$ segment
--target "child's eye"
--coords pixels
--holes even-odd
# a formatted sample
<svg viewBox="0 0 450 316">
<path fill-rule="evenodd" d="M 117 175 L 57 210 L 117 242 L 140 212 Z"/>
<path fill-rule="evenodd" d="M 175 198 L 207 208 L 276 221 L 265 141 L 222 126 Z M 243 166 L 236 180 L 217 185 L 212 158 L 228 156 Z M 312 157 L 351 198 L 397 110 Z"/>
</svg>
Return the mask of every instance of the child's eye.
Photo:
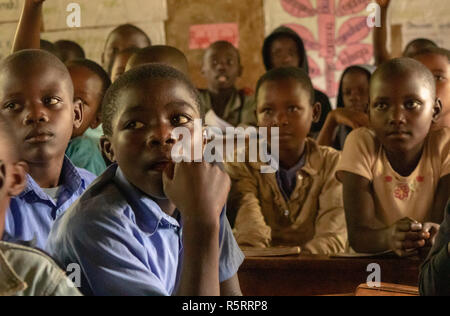
<svg viewBox="0 0 450 316">
<path fill-rule="evenodd" d="M 421 102 L 420 102 L 416 100 L 410 100 L 412 101 L 407 101 L 405 104 L 405 108 L 408 109 L 415 109 L 420 107 L 421 106 Z"/>
<path fill-rule="evenodd" d="M 268 108 L 264 108 L 262 111 L 262 113 L 269 115 L 273 113 L 272 109 Z"/>
<path fill-rule="evenodd" d="M 380 110 L 384 110 L 388 108 L 388 105 L 385 103 L 378 103 L 374 105 L 375 109 Z"/>
<path fill-rule="evenodd" d="M 289 112 L 293 112 L 298 111 L 301 109 L 297 106 L 290 106 L 288 109 Z"/>
<path fill-rule="evenodd" d="M 61 100 L 59 98 L 53 97 L 47 97 L 46 99 L 45 97 L 43 101 L 45 105 L 53 106 L 59 104 Z"/>
<path fill-rule="evenodd" d="M 184 115 L 177 115 L 172 118 L 172 124 L 175 125 L 183 125 L 188 123 L 192 120 L 190 118 Z"/>
<path fill-rule="evenodd" d="M 446 81 L 446 78 L 443 76 L 439 75 L 435 75 L 436 82 L 437 81 Z"/>
<path fill-rule="evenodd" d="M 7 110 L 13 111 L 17 110 L 20 106 L 18 103 L 14 102 L 9 102 L 5 104 L 3 108 Z"/>
<path fill-rule="evenodd" d="M 133 130 L 140 129 L 144 127 L 144 124 L 140 122 L 135 121 L 131 121 L 133 122 L 130 122 L 125 125 L 125 129 L 131 129 Z"/>
</svg>

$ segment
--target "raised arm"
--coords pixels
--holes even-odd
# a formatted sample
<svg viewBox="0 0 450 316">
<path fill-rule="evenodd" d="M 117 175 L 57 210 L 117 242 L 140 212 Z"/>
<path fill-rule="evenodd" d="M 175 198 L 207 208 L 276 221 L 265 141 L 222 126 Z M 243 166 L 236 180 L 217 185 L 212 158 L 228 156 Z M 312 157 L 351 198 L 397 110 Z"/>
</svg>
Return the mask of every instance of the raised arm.
<svg viewBox="0 0 450 316">
<path fill-rule="evenodd" d="M 386 47 L 387 43 L 387 29 L 388 31 L 387 23 L 387 14 L 389 5 L 391 0 L 375 0 L 381 8 L 381 27 L 374 27 L 373 32 L 373 45 L 374 51 L 375 65 L 377 66 L 391 59 L 391 56 Z"/>
<path fill-rule="evenodd" d="M 12 53 L 25 49 L 40 49 L 40 35 L 42 19 L 42 8 L 44 0 L 25 0 L 23 10 L 20 18 L 13 45 Z"/>
</svg>

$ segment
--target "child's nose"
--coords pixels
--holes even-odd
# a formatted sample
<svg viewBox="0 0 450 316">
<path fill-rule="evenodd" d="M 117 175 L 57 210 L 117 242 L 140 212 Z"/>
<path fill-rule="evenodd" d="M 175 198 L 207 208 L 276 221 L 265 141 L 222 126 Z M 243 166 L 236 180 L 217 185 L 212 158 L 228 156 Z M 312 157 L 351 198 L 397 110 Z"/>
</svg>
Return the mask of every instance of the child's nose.
<svg viewBox="0 0 450 316">
<path fill-rule="evenodd" d="M 46 110 L 44 106 L 36 104 L 35 104 L 30 107 L 30 108 L 28 112 L 25 116 L 24 123 L 26 125 L 38 123 L 45 123 L 49 121 L 49 118 Z"/>
<path fill-rule="evenodd" d="M 288 124 L 288 115 L 282 111 L 275 116 L 275 121 L 277 126 L 289 125 Z"/>
<path fill-rule="evenodd" d="M 393 106 L 392 108 L 391 106 L 390 117 L 390 122 L 395 124 L 404 123 L 405 123 L 405 112 L 403 108 L 403 106 Z"/>
<path fill-rule="evenodd" d="M 158 124 L 160 125 L 154 127 L 151 132 L 148 138 L 147 139 L 147 146 L 161 146 L 172 145 L 176 143 L 176 139 L 173 137 L 172 133 L 172 129 L 171 127 L 166 125 L 167 124 Z"/>
</svg>

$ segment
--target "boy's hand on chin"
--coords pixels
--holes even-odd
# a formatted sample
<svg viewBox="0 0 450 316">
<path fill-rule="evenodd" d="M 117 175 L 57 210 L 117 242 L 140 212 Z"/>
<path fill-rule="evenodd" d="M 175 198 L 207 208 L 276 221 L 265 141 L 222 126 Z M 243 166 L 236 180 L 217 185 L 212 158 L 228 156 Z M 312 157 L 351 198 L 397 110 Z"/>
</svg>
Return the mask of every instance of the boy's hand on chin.
<svg viewBox="0 0 450 316">
<path fill-rule="evenodd" d="M 403 218 L 390 227 L 390 237 L 389 241 L 390 247 L 399 257 L 404 257 L 409 255 L 416 250 L 425 247 L 425 246 L 430 238 L 430 233 L 424 230 L 424 225 L 413 220 L 409 218 Z"/>
<path fill-rule="evenodd" d="M 218 227 L 221 212 L 226 202 L 231 183 L 229 176 L 221 170 L 218 166 L 203 162 L 199 163 L 191 162 L 182 162 L 174 165 L 173 171 L 168 167 L 163 174 L 163 179 L 164 191 L 166 195 L 176 206 L 180 210 L 184 223 L 194 223 L 208 226 L 213 225 Z"/>
</svg>

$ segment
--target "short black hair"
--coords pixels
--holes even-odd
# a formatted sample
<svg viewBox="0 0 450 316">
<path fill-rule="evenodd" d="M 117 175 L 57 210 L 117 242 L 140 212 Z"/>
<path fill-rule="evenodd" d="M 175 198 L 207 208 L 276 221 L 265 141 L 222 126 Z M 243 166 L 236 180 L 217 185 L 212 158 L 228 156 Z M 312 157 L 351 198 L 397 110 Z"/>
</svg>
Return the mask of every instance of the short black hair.
<svg viewBox="0 0 450 316">
<path fill-rule="evenodd" d="M 19 67 L 22 69 L 27 69 L 36 65 L 38 65 L 44 62 L 61 72 L 62 76 L 59 79 L 66 79 L 69 84 L 70 92 L 73 96 L 73 84 L 69 73 L 67 68 L 63 62 L 59 58 L 53 54 L 44 50 L 36 49 L 25 49 L 12 54 L 0 61 L 0 74 L 6 69 L 10 67 Z"/>
<path fill-rule="evenodd" d="M 404 53 L 403 52 L 404 57 L 411 57 L 411 55 L 415 53 L 414 49 L 411 53 L 411 50 L 415 47 L 419 49 L 420 50 L 424 48 L 431 47 L 439 47 L 436 43 L 431 40 L 424 38 L 418 38 L 409 42 L 405 48 Z"/>
<path fill-rule="evenodd" d="M 111 85 L 111 80 L 109 76 L 103 68 L 97 63 L 91 60 L 87 59 L 77 59 L 75 60 L 70 61 L 66 64 L 68 68 L 72 66 L 84 67 L 88 69 L 94 73 L 101 79 L 102 83 L 102 94 L 103 96 Z"/>
<path fill-rule="evenodd" d="M 128 24 L 123 24 L 118 26 L 108 34 L 105 44 L 105 48 L 107 45 L 111 37 L 114 33 L 129 32 L 129 31 L 138 33 L 143 36 L 148 43 L 148 47 L 152 45 L 151 39 L 148 36 L 143 30 L 136 26 L 132 24 L 126 23 Z"/>
<path fill-rule="evenodd" d="M 54 43 L 54 44 L 59 51 L 60 54 L 63 62 L 67 62 L 68 61 L 68 57 L 66 52 L 69 51 L 73 53 L 76 57 L 75 59 L 84 59 L 86 58 L 85 53 L 82 47 L 77 43 L 73 41 L 69 40 L 58 40 L 58 41 Z"/>
<path fill-rule="evenodd" d="M 447 58 L 447 59 L 450 64 L 450 51 L 444 48 L 438 47 L 426 47 L 411 55 L 412 58 L 423 55 L 431 55 L 429 54 L 435 55 L 439 55 Z"/>
<path fill-rule="evenodd" d="M 135 53 L 131 56 L 127 64 L 127 70 L 129 66 L 131 69 L 141 65 L 152 63 L 164 63 L 179 70 L 188 75 L 189 68 L 189 64 L 187 58 L 183 52 L 176 48 L 171 46 L 163 45 L 153 45 L 155 46 L 150 46 L 140 49 Z"/>
<path fill-rule="evenodd" d="M 265 82 L 270 81 L 275 81 L 287 79 L 295 79 L 298 83 L 302 85 L 302 88 L 308 91 L 310 99 L 310 104 L 313 105 L 315 101 L 315 91 L 311 80 L 308 74 L 304 69 L 296 67 L 279 67 L 281 68 L 276 68 L 269 71 L 260 78 L 257 83 L 255 96 L 257 101 L 258 99 L 260 89 Z"/>
<path fill-rule="evenodd" d="M 431 90 L 433 98 L 437 97 L 436 96 L 436 84 L 435 79 L 433 75 L 429 69 L 424 65 L 418 61 L 414 59 L 406 57 L 402 57 L 393 59 L 381 64 L 374 73 L 371 78 L 371 82 L 370 86 L 372 87 L 374 81 L 380 77 L 381 79 L 385 78 L 389 78 L 400 75 L 405 74 L 409 74 L 414 71 L 415 78 L 421 77 L 423 84 L 427 86 Z"/>
<path fill-rule="evenodd" d="M 163 64 L 153 64 L 143 65 L 130 70 L 119 77 L 111 86 L 105 94 L 102 105 L 102 113 L 103 131 L 106 136 L 112 136 L 112 123 L 121 105 L 117 102 L 122 91 L 135 85 L 146 81 L 150 79 L 158 79 L 175 80 L 185 85 L 191 93 L 195 101 L 198 110 L 203 120 L 203 114 L 201 108 L 201 103 L 198 91 L 186 75 L 174 68 Z"/>
</svg>

